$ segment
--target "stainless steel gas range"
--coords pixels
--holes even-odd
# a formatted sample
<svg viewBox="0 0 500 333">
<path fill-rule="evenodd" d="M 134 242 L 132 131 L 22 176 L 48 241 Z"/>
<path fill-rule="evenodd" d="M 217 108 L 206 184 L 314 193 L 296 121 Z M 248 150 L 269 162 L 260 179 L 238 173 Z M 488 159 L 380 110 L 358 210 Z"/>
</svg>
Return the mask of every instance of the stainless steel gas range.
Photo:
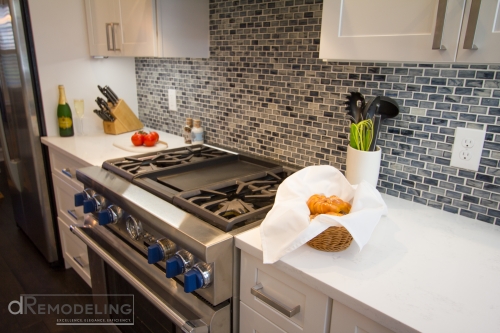
<svg viewBox="0 0 500 333">
<path fill-rule="evenodd" d="M 209 332 L 238 332 L 239 259 L 234 246 L 233 235 L 259 225 L 265 215 L 272 207 L 278 186 L 293 171 L 277 164 L 206 145 L 196 145 L 106 161 L 102 167 L 88 167 L 77 170 L 77 177 L 85 186 L 85 190 L 75 196 L 75 205 L 82 205 L 86 214 L 84 225 L 72 226 L 70 230 L 88 245 L 93 294 L 135 294 L 134 326 L 119 326 L 122 331 Z M 113 319 L 120 319 L 117 314 L 104 316 Z M 95 302 L 105 302 L 102 297 L 95 297 Z"/>
</svg>

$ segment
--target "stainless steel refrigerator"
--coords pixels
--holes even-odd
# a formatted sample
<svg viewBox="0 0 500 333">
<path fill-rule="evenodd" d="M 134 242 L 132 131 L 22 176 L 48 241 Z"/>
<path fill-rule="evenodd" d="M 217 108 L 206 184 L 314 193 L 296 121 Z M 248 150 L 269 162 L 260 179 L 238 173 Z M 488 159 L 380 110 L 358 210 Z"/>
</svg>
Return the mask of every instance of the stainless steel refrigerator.
<svg viewBox="0 0 500 333">
<path fill-rule="evenodd" d="M 37 75 L 27 1 L 19 0 L 0 0 L 0 139 L 7 171 L 9 187 L 16 223 L 34 243 L 50 264 L 60 264 L 60 251 L 58 243 L 57 225 L 54 216 L 52 195 L 49 191 L 50 181 L 48 177 L 50 170 L 47 153 L 39 138 L 45 134 L 45 127 Z M 0 227 L 2 222 L 0 212 Z"/>
</svg>

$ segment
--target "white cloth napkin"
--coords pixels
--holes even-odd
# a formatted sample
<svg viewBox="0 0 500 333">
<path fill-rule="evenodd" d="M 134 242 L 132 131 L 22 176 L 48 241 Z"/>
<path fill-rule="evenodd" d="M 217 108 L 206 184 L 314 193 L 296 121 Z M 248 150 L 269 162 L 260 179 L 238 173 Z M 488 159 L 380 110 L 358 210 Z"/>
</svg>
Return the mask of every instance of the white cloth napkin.
<svg viewBox="0 0 500 333">
<path fill-rule="evenodd" d="M 331 166 L 309 166 L 295 173 L 289 177 L 279 186 L 273 207 L 268 213 L 260 227 L 263 251 L 264 263 L 274 263 L 286 254 L 301 246 L 331 226 L 344 226 L 351 234 L 355 242 L 361 250 L 368 241 L 381 216 L 387 214 L 387 207 L 380 194 L 373 186 L 364 181 L 356 186 L 352 186 L 338 169 Z M 319 215 L 311 221 L 309 217 L 310 213 L 306 202 L 314 194 L 323 194 L 327 196 L 335 195 L 352 204 L 350 213 L 343 216 Z"/>
</svg>

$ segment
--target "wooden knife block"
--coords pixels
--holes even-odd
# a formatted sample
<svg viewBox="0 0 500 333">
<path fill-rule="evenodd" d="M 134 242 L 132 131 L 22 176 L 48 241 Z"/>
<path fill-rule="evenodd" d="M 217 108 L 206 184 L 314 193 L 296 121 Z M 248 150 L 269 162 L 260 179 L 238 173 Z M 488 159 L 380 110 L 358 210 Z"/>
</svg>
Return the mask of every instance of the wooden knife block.
<svg viewBox="0 0 500 333">
<path fill-rule="evenodd" d="M 111 114 L 116 118 L 114 122 L 103 121 L 104 132 L 107 134 L 111 134 L 115 135 L 128 132 L 139 130 L 145 126 L 143 124 L 137 117 L 125 102 L 124 100 L 120 99 L 116 106 L 107 103 L 111 110 Z"/>
</svg>

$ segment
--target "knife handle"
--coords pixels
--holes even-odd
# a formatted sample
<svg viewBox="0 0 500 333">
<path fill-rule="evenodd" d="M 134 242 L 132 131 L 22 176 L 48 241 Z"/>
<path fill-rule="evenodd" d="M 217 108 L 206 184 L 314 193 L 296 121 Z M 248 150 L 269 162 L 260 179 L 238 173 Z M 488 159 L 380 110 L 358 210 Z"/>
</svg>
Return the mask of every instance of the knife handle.
<svg viewBox="0 0 500 333">
<path fill-rule="evenodd" d="M 107 90 L 105 91 L 108 91 L 116 100 L 117 102 L 119 99 L 119 98 L 109 86 L 108 86 L 103 87 Z"/>
</svg>

